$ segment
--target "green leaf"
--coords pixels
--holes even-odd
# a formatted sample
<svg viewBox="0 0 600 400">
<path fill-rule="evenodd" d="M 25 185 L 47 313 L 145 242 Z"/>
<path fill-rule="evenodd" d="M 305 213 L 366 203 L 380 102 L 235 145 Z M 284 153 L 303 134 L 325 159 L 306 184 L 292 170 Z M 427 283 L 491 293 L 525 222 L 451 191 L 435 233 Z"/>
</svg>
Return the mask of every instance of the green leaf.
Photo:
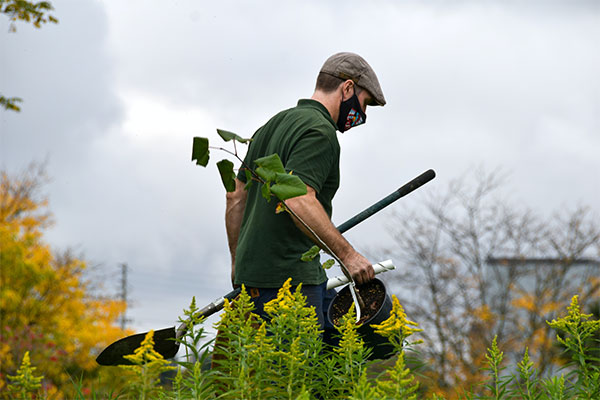
<svg viewBox="0 0 600 400">
<path fill-rule="evenodd" d="M 322 265 L 324 269 L 328 269 L 332 267 L 335 263 L 335 260 L 333 259 L 329 259 L 322 264 Z"/>
<path fill-rule="evenodd" d="M 249 139 L 243 138 L 232 132 L 220 129 L 217 129 L 217 133 L 220 135 L 223 140 L 227 142 L 228 141 L 233 140 L 237 141 L 241 143 L 246 143 L 252 140 L 253 139 Z"/>
<path fill-rule="evenodd" d="M 236 190 L 235 174 L 233 170 L 233 163 L 227 159 L 223 159 L 217 163 L 217 166 L 224 186 L 227 192 L 232 192 Z"/>
<path fill-rule="evenodd" d="M 270 187 L 268 183 L 264 183 L 261 189 L 261 192 L 264 198 L 269 202 L 270 202 L 271 198 L 271 192 Z"/>
<path fill-rule="evenodd" d="M 311 261 L 319 254 L 320 250 L 319 246 L 314 245 L 307 251 L 303 254 L 302 253 L 301 259 L 302 261 L 307 262 Z"/>
<path fill-rule="evenodd" d="M 252 173 L 247 169 L 245 169 L 244 172 L 245 172 L 246 180 L 246 184 L 244 188 L 246 190 L 250 189 L 253 183 L 252 177 Z"/>
<path fill-rule="evenodd" d="M 260 158 L 254 161 L 260 167 L 256 169 L 256 173 L 263 179 L 267 182 L 275 181 L 276 179 L 277 173 L 281 173 L 285 174 L 285 170 L 280 158 L 277 154 L 272 154 L 272 155 Z"/>
<path fill-rule="evenodd" d="M 304 195 L 307 193 L 307 189 L 306 185 L 298 176 L 282 173 L 277 173 L 275 178 L 276 183 L 271 188 L 271 192 L 281 200 L 283 201 L 287 199 L 295 197 Z"/>
<path fill-rule="evenodd" d="M 193 140 L 192 161 L 196 161 L 197 165 L 201 165 L 205 167 L 208 163 L 209 159 L 209 146 L 207 138 L 199 137 L 194 137 Z"/>
</svg>

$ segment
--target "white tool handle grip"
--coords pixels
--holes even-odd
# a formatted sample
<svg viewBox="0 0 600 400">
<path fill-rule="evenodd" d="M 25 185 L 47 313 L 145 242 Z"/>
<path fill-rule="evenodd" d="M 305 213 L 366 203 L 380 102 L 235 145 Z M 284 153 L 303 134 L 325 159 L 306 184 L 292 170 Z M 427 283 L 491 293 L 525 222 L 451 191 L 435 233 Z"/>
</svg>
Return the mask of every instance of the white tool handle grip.
<svg viewBox="0 0 600 400">
<path fill-rule="evenodd" d="M 373 265 L 374 271 L 376 275 L 382 272 L 394 270 L 395 268 L 391 260 L 387 260 L 380 262 Z M 347 277 L 343 275 L 341 275 L 329 279 L 327 283 L 327 289 L 330 289 L 338 287 L 348 283 L 349 281 Z"/>
</svg>

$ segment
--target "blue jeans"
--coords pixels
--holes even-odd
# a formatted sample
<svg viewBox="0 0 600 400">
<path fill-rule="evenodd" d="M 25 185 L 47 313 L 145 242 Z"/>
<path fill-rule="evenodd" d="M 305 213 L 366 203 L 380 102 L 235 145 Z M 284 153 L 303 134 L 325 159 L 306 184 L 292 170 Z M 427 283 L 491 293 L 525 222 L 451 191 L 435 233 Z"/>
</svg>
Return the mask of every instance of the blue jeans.
<svg viewBox="0 0 600 400">
<path fill-rule="evenodd" d="M 334 329 L 333 325 L 327 320 L 327 311 L 337 292 L 333 289 L 326 290 L 327 281 L 319 285 L 302 285 L 301 292 L 307 299 L 307 305 L 315 308 L 320 328 L 325 330 Z M 279 288 L 249 288 L 247 289 L 256 308 L 254 312 L 266 320 L 270 320 L 264 309 L 264 304 L 276 298 Z M 253 293 L 255 295 L 257 290 L 258 296 L 252 297 Z M 292 287 L 292 291 L 296 291 L 296 287 Z"/>
</svg>

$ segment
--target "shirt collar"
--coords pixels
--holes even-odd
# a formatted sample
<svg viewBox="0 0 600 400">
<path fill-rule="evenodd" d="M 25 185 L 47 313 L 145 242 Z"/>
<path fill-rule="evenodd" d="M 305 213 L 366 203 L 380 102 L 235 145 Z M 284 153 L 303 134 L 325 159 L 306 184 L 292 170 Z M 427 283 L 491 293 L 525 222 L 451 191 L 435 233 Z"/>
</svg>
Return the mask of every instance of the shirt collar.
<svg viewBox="0 0 600 400">
<path fill-rule="evenodd" d="M 300 99 L 298 102 L 298 107 L 303 108 L 311 108 L 317 110 L 325 116 L 327 120 L 331 123 L 334 128 L 336 128 L 336 124 L 333 120 L 329 112 L 325 106 L 317 100 L 309 99 Z"/>
</svg>

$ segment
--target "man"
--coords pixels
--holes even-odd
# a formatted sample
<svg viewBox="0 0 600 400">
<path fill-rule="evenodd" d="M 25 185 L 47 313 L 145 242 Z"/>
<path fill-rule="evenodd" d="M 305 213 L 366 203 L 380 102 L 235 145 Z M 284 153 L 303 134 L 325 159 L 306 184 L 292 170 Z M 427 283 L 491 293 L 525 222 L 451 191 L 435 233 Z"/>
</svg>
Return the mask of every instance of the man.
<svg viewBox="0 0 600 400">
<path fill-rule="evenodd" d="M 339 185 L 339 161 L 340 149 L 335 130 L 342 132 L 366 122 L 366 110 L 368 105 L 384 106 L 386 102 L 374 71 L 361 56 L 351 53 L 338 53 L 327 59 L 320 71 L 312 98 L 299 101 L 296 107 L 278 113 L 255 133 L 244 162 L 248 166 L 255 169 L 254 160 L 274 153 L 278 154 L 287 170 L 300 177 L 307 185 L 307 194 L 287 200 L 286 203 L 342 261 L 358 284 L 366 282 L 374 278 L 373 267 L 369 261 L 352 247 L 331 222 L 332 200 Z M 277 201 L 267 202 L 262 196 L 259 185 L 255 184 L 245 191 L 246 173 L 241 167 L 236 180 L 236 190 L 227 194 L 226 226 L 232 262 L 231 279 L 234 286 L 244 284 L 251 294 L 258 314 L 264 316 L 263 304 L 273 299 L 284 282 L 290 277 L 294 286 L 302 282 L 302 290 L 309 304 L 314 306 L 321 327 L 326 326 L 326 308 L 331 300 L 331 293 L 326 291 L 327 277 L 318 259 L 308 262 L 301 261 L 301 255 L 314 245 L 308 230 L 289 213 L 275 213 Z"/>
</svg>

